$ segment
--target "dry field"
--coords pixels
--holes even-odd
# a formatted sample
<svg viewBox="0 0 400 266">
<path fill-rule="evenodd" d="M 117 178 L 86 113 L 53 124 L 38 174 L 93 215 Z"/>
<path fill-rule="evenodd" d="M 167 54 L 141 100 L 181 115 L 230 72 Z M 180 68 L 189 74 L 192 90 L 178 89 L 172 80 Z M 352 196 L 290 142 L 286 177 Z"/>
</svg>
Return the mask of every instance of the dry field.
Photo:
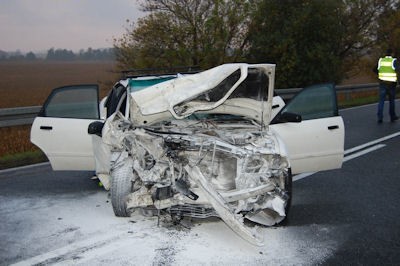
<svg viewBox="0 0 400 266">
<path fill-rule="evenodd" d="M 38 149 L 34 145 L 30 143 L 29 138 L 30 140 L 30 125 L 25 126 L 11 127 L 0 128 L 0 137 L 1 141 L 0 150 L 0 158 L 6 155 L 10 155 L 23 152 L 34 151 Z"/>
<path fill-rule="evenodd" d="M 0 108 L 5 108 L 42 105 L 45 100 L 53 88 L 69 85 L 78 84 L 99 84 L 101 97 L 106 95 L 114 82 L 118 80 L 119 75 L 113 72 L 114 68 L 114 62 L 0 62 Z M 0 128 L 0 138 L 1 142 L 0 149 L 0 158 L 4 156 L 38 149 L 30 143 L 29 136 L 30 126 L 18 126 L 20 127 Z"/>
<path fill-rule="evenodd" d="M 114 62 L 0 62 L 0 108 L 42 105 L 52 89 L 66 85 L 95 83 L 100 85 L 103 96 L 117 79 L 119 75 L 113 72 L 114 66 Z"/>
</svg>

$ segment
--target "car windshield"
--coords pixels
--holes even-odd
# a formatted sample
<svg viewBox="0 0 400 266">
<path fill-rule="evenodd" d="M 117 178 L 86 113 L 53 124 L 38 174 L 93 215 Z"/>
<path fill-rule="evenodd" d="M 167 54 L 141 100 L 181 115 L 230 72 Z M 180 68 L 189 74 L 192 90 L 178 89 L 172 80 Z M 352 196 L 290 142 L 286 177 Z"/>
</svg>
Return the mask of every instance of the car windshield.
<svg viewBox="0 0 400 266">
<path fill-rule="evenodd" d="M 181 114 L 194 105 L 199 106 L 209 106 L 207 105 L 215 106 L 215 104 L 222 99 L 229 93 L 229 97 L 226 99 L 245 98 L 252 99 L 258 101 L 266 101 L 267 99 L 268 76 L 263 72 L 258 69 L 250 68 L 248 71 L 247 77 L 240 83 L 234 91 L 230 93 L 231 88 L 241 79 L 241 71 L 237 70 L 216 86 L 194 98 L 183 102 L 175 106 L 174 105 L 174 110 L 177 114 Z"/>
</svg>

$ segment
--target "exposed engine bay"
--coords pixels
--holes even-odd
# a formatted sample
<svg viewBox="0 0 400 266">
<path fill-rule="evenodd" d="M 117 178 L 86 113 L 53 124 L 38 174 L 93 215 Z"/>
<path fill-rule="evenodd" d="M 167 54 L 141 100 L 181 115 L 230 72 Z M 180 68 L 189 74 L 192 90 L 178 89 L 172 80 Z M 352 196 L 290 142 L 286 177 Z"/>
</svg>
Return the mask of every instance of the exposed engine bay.
<svg viewBox="0 0 400 266">
<path fill-rule="evenodd" d="M 279 223 L 285 219 L 290 202 L 292 176 L 284 145 L 275 135 L 270 132 L 264 123 L 268 121 L 271 110 L 272 94 L 268 89 L 273 73 L 270 68 L 251 68 L 246 64 L 233 64 L 216 68 L 217 74 L 226 73 L 223 77 L 200 88 L 192 86 L 200 83 L 194 76 L 172 80 L 168 86 L 163 83 L 155 86 L 165 86 L 164 90 L 150 88 L 131 95 L 130 102 L 131 118 L 127 119 L 119 112 L 107 119 L 103 133 L 103 141 L 112 146 L 115 151 L 112 161 L 112 198 L 114 211 L 117 216 L 127 216 L 136 209 L 140 209 L 148 214 L 156 215 L 163 211 L 177 218 L 186 217 L 200 218 L 219 217 L 233 230 L 244 239 L 259 246 L 262 242 L 254 227 L 245 226 L 245 219 L 261 225 L 269 226 Z M 187 95 L 183 97 L 179 91 L 181 83 Z M 202 79 L 203 71 L 198 78 Z M 152 100 L 142 100 L 147 97 Z M 191 87 L 196 88 L 188 92 Z"/>
<path fill-rule="evenodd" d="M 256 234 L 243 224 L 243 218 L 260 224 L 269 226 L 281 222 L 285 217 L 290 201 L 291 175 L 287 159 L 279 154 L 279 143 L 273 135 L 260 131 L 253 125 L 242 123 L 220 125 L 209 122 L 201 122 L 191 125 L 191 120 L 183 127 L 184 121 L 179 121 L 179 127 L 172 121 L 158 128 L 135 128 L 127 121 L 116 119 L 111 125 L 114 131 L 121 132 L 118 136 L 124 152 L 116 154 L 115 162 L 112 173 L 113 182 L 121 182 L 121 175 L 129 174 L 131 184 L 125 184 L 132 189 L 127 196 L 126 209 L 122 209 L 121 216 L 138 208 L 143 208 L 148 211 L 152 209 L 155 216 L 158 210 L 163 210 L 177 217 L 207 218 L 213 216 L 220 217 L 239 235 L 253 244 L 260 244 Z"/>
</svg>

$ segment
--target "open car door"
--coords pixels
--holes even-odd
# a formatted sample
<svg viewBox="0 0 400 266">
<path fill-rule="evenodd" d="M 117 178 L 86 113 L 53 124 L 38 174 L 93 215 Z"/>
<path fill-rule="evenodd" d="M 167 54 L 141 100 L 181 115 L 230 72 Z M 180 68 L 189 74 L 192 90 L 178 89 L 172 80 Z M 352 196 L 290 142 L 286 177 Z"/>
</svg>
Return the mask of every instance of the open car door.
<svg viewBox="0 0 400 266">
<path fill-rule="evenodd" d="M 338 114 L 336 92 L 333 84 L 323 84 L 310 87 L 304 89 L 289 102 L 272 121 L 270 127 L 276 134 L 280 136 L 286 146 L 293 174 L 326 170 L 340 168 L 342 164 L 344 151 L 344 126 L 342 118 Z M 301 116 L 302 122 L 286 122 L 285 118 L 289 114 L 296 114 Z"/>
<path fill-rule="evenodd" d="M 46 101 L 37 117 L 35 119 L 31 129 L 31 142 L 40 148 L 47 156 L 52 166 L 53 170 L 94 170 L 95 167 L 92 144 L 92 136 L 88 134 L 88 125 L 94 121 L 99 120 L 99 104 L 98 95 L 99 91 L 97 85 L 78 85 L 74 86 L 67 86 L 54 89 Z"/>
</svg>

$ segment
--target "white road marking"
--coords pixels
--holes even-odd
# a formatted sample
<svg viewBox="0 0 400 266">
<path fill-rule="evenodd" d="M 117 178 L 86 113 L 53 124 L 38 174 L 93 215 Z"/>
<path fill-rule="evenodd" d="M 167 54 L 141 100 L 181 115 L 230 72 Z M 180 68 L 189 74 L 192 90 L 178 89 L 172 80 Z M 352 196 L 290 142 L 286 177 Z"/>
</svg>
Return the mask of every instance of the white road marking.
<svg viewBox="0 0 400 266">
<path fill-rule="evenodd" d="M 350 160 L 361 156 L 371 152 L 377 150 L 386 146 L 385 144 L 378 144 L 367 149 L 363 150 L 360 151 L 345 157 L 344 156 L 343 162 L 346 162 Z M 318 172 L 311 172 L 309 173 L 304 173 L 293 176 L 293 181 L 297 181 L 310 176 Z M 358 147 L 356 147 L 352 149 L 359 150 Z M 362 146 L 364 145 L 359 145 Z M 346 155 L 346 150 L 345 153 Z"/>
<path fill-rule="evenodd" d="M 297 181 L 310 176 L 318 172 L 311 172 L 309 173 L 304 173 L 293 176 L 293 181 Z"/>
<path fill-rule="evenodd" d="M 345 155 L 351 153 L 365 148 L 370 146 L 375 145 L 387 140 L 394 138 L 398 136 L 400 136 L 400 132 L 396 132 L 396 133 L 380 138 L 369 142 L 355 147 L 347 150 L 344 153 Z"/>
<path fill-rule="evenodd" d="M 374 151 L 384 147 L 387 145 L 383 144 L 379 144 L 382 142 L 400 136 L 400 132 L 397 132 L 390 135 L 374 140 L 358 146 L 349 149 L 344 151 L 344 155 L 351 154 L 349 155 L 344 157 L 343 162 L 346 162 L 353 159 Z M 293 181 L 297 181 L 310 176 L 316 173 L 317 172 L 312 172 L 308 173 L 304 173 L 293 176 Z"/>
<path fill-rule="evenodd" d="M 0 170 L 0 174 L 2 173 L 6 173 L 15 171 L 28 169 L 41 166 L 50 165 L 50 163 L 48 162 L 42 162 L 44 163 L 40 163 L 29 165 L 17 167 L 5 169 L 4 170 Z"/>
<path fill-rule="evenodd" d="M 346 162 L 350 160 L 361 156 L 371 152 L 377 150 L 386 146 L 386 144 L 378 144 L 366 149 L 360 151 L 344 157 L 343 162 Z"/>
</svg>

